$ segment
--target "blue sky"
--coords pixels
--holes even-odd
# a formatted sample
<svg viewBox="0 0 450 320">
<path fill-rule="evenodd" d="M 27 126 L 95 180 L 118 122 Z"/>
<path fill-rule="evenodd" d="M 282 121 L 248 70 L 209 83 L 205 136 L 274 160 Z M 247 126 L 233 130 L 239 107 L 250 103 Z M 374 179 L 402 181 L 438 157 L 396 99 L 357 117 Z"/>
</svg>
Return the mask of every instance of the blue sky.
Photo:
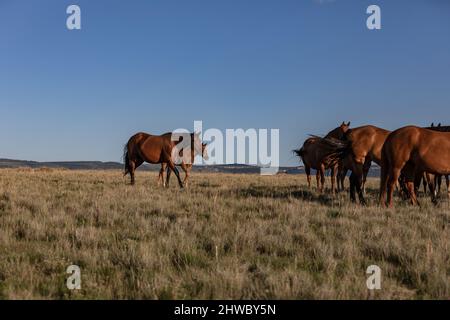
<svg viewBox="0 0 450 320">
<path fill-rule="evenodd" d="M 179 128 L 192 128 L 194 120 L 202 120 L 204 128 L 279 128 L 281 165 L 294 165 L 299 162 L 290 153 L 310 134 L 324 134 L 345 120 L 355 125 L 373 124 L 391 130 L 408 124 L 427 125 L 432 122 L 450 123 L 450 2 L 443 0 L 392 1 L 336 0 L 187 0 L 181 1 L 44 0 L 38 1 L 0 0 L 0 157 L 43 161 L 84 160 L 121 161 L 122 146 L 133 133 L 143 131 L 156 134 Z M 82 9 L 82 31 L 69 31 L 66 27 L 66 7 L 77 3 Z M 382 9 L 382 31 L 369 31 L 366 27 L 366 7 L 377 3 Z"/>
</svg>

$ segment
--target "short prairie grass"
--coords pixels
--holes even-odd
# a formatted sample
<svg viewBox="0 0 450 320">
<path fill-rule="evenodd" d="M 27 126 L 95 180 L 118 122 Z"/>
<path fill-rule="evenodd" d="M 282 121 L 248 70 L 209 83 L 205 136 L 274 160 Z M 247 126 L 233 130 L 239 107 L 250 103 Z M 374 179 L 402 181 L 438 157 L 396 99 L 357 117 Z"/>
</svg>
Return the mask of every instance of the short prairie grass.
<svg viewBox="0 0 450 320">
<path fill-rule="evenodd" d="M 350 203 L 346 192 L 333 197 L 327 194 L 319 195 L 314 188 L 309 190 L 303 175 L 283 175 L 271 176 L 193 173 L 189 189 L 180 190 L 173 177 L 170 188 L 164 189 L 156 184 L 157 173 L 137 172 L 137 185 L 131 187 L 120 171 L 89 171 L 0 169 L 0 298 L 11 299 L 450 299 L 450 208 L 445 196 L 437 207 L 426 198 L 421 198 L 422 208 L 416 208 L 397 200 L 396 208 L 391 210 L 381 208 L 376 204 L 377 180 L 369 180 L 368 196 L 370 204 L 366 208 Z M 66 268 L 73 263 L 81 268 L 82 290 L 69 290 L 66 286 Z M 376 264 L 382 269 L 381 290 L 372 291 L 366 289 L 367 267 Z"/>
</svg>

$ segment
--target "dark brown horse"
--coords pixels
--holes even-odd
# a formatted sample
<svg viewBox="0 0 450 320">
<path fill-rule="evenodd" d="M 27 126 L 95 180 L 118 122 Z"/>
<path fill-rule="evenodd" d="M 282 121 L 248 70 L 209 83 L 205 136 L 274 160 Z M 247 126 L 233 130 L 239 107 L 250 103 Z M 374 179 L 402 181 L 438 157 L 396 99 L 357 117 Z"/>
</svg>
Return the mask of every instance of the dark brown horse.
<svg viewBox="0 0 450 320">
<path fill-rule="evenodd" d="M 129 173 L 131 177 L 131 184 L 135 185 L 135 170 L 145 162 L 153 164 L 158 164 L 167 165 L 168 169 L 174 171 L 177 177 L 180 187 L 183 188 L 184 186 L 181 180 L 178 169 L 176 167 L 177 162 L 175 158 L 177 154 L 183 157 L 182 150 L 178 150 L 176 147 L 183 141 L 183 137 L 179 136 L 176 141 L 172 141 L 173 134 L 171 132 L 160 135 L 152 135 L 141 132 L 132 136 L 129 140 L 124 149 L 125 175 Z M 199 140 L 197 134 L 191 133 L 190 135 L 191 150 L 193 150 L 192 158 L 197 154 L 202 154 L 202 148 L 198 142 Z"/>
<path fill-rule="evenodd" d="M 380 165 L 381 161 L 381 152 L 384 142 L 391 131 L 369 125 L 351 129 L 347 131 L 343 140 L 329 139 L 323 139 L 335 149 L 331 156 L 332 158 L 342 160 L 352 172 L 350 178 L 350 196 L 352 201 L 356 201 L 356 191 L 361 204 L 366 204 L 363 193 L 363 187 L 372 162 L 374 162 Z"/>
<path fill-rule="evenodd" d="M 324 187 L 325 179 L 325 171 L 328 165 L 327 161 L 324 161 L 325 155 L 320 147 L 319 142 L 321 138 L 317 137 L 312 137 L 305 140 L 305 141 L 300 149 L 293 151 L 301 158 L 304 165 L 304 169 L 307 177 L 308 187 L 311 187 L 311 169 L 315 169 L 316 171 L 317 188 L 321 193 Z"/>
<path fill-rule="evenodd" d="M 330 161 L 327 156 L 329 152 L 327 146 L 322 144 L 322 138 L 318 137 L 311 137 L 306 140 L 301 148 L 293 151 L 302 159 L 307 177 L 308 185 L 311 188 L 311 169 L 316 170 L 317 187 L 319 192 L 323 192 L 325 181 L 325 172 L 327 169 L 331 169 L 331 188 L 333 195 L 335 192 L 335 184 L 339 166 L 339 162 Z M 347 123 L 343 122 L 340 126 L 328 133 L 325 138 L 330 139 L 342 139 L 349 128 L 350 122 Z"/>
<path fill-rule="evenodd" d="M 409 126 L 397 130 L 391 133 L 387 138 L 382 150 L 380 190 L 380 202 L 384 207 L 387 193 L 387 205 L 392 208 L 394 185 L 399 178 L 402 171 L 406 183 L 412 204 L 418 204 L 414 186 L 417 177 L 421 177 L 424 172 L 437 175 L 446 175 L 450 174 L 450 132 L 442 132 L 413 126 Z M 435 200 L 433 192 L 431 195 L 433 201 Z"/>
</svg>

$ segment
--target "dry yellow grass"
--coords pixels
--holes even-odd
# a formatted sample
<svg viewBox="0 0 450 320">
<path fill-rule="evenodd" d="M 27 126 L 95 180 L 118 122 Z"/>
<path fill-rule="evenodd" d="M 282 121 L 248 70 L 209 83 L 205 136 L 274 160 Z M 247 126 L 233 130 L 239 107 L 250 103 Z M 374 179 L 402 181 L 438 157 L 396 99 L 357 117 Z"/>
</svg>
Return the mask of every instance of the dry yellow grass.
<svg viewBox="0 0 450 320">
<path fill-rule="evenodd" d="M 156 186 L 156 173 L 137 172 L 137 186 L 131 187 L 118 171 L 0 170 L 0 297 L 8 299 L 84 299 L 88 298 L 153 299 L 189 298 L 200 299 L 282 298 L 291 299 L 346 299 L 386 298 L 407 299 L 450 298 L 450 209 L 446 199 L 437 208 L 423 198 L 423 208 L 414 208 L 398 202 L 395 210 L 382 209 L 375 205 L 376 180 L 370 181 L 369 195 L 372 204 L 366 209 L 349 203 L 345 193 L 336 197 L 320 196 L 305 188 L 305 177 L 285 175 L 266 177 L 252 175 L 192 174 L 190 190 L 179 190 L 174 179 L 169 190 Z M 366 268 L 373 263 L 382 268 L 382 289 L 370 294 L 366 287 Z M 82 275 L 82 290 L 72 292 L 66 288 L 66 267 L 72 264 L 80 265 Z"/>
</svg>

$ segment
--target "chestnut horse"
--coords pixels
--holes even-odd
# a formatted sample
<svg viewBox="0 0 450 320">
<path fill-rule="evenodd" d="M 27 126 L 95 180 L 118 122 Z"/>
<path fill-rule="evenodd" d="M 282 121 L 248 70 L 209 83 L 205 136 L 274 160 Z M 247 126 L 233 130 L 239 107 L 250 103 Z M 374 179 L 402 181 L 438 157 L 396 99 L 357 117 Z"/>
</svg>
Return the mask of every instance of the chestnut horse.
<svg viewBox="0 0 450 320">
<path fill-rule="evenodd" d="M 172 141 L 172 134 L 171 132 L 160 135 L 152 135 L 141 132 L 132 136 L 129 140 L 124 149 L 125 175 L 129 173 L 131 177 L 131 184 L 135 185 L 135 170 L 145 162 L 153 164 L 158 164 L 167 165 L 169 169 L 175 172 L 181 189 L 185 186 L 181 180 L 178 169 L 177 169 L 172 155 L 174 147 L 178 145 L 182 141 L 182 137 L 179 137 L 178 141 Z M 202 154 L 202 148 L 197 146 L 198 137 L 197 134 L 191 133 L 191 148 L 194 154 Z"/>
<path fill-rule="evenodd" d="M 350 178 L 350 197 L 352 201 L 356 201 L 356 191 L 358 194 L 359 200 L 362 205 L 366 204 L 363 193 L 363 187 L 372 162 L 381 165 L 381 151 L 384 143 L 390 131 L 370 125 L 349 129 L 342 140 L 324 139 L 330 146 L 334 148 L 334 152 L 330 154 L 332 159 L 338 159 L 344 162 L 348 168 L 352 172 Z"/>
<path fill-rule="evenodd" d="M 435 195 L 436 195 L 440 194 L 441 190 L 442 180 L 442 175 L 430 175 L 428 174 L 427 178 L 431 180 L 433 180 L 434 186 L 433 184 Z M 429 129 L 442 132 L 450 132 L 450 126 L 442 126 L 440 122 L 436 127 L 433 122 L 429 128 Z M 448 196 L 450 196 L 450 182 L 449 175 L 445 175 L 445 177 L 447 189 Z"/>
<path fill-rule="evenodd" d="M 331 188 L 333 195 L 335 192 L 335 184 L 340 162 L 330 161 L 327 156 L 329 152 L 327 146 L 322 144 L 322 138 L 318 137 L 312 137 L 307 139 L 299 150 L 293 150 L 302 160 L 304 164 L 305 172 L 307 176 L 308 186 L 311 187 L 311 169 L 315 169 L 316 173 L 317 187 L 320 193 L 323 192 L 325 181 L 325 172 L 327 169 L 331 169 Z M 340 126 L 328 133 L 325 138 L 338 139 L 343 139 L 345 133 L 349 130 L 350 122 L 347 123 L 343 122 Z M 338 182 L 338 189 L 339 187 L 339 180 Z"/>
<path fill-rule="evenodd" d="M 383 206 L 387 205 L 392 208 L 393 202 L 393 197 L 394 185 L 399 178 L 402 170 L 411 201 L 413 205 L 418 204 L 414 186 L 414 182 L 426 172 L 431 174 L 440 175 L 446 175 L 450 174 L 450 132 L 442 132 L 414 126 L 407 126 L 393 132 L 388 136 L 382 149 L 381 173 L 380 188 L 380 201 Z M 435 196 L 433 191 L 431 195 L 433 202 L 435 201 Z M 387 203 L 385 202 L 386 198 L 387 193 Z"/>
<path fill-rule="evenodd" d="M 427 186 L 430 193 L 436 197 L 441 191 L 442 177 L 441 175 L 436 175 L 426 172 L 421 175 L 416 176 L 415 183 L 415 190 L 416 196 L 419 191 L 421 183 L 423 186 L 424 194 L 427 194 Z M 404 174 L 402 173 L 399 180 L 400 183 L 402 196 L 405 198 L 410 198 L 409 193 L 407 189 Z M 426 129 L 442 132 L 450 132 L 450 126 L 442 126 L 440 122 L 436 127 L 433 122 L 430 127 L 426 127 Z M 447 187 L 448 192 L 450 197 L 450 186 L 449 175 L 445 176 Z"/>
<path fill-rule="evenodd" d="M 420 188 L 421 183 L 423 183 L 424 194 L 428 193 L 427 192 L 427 187 L 429 188 L 429 192 L 434 194 L 435 198 L 441 192 L 442 180 L 442 175 L 435 175 L 424 172 L 423 177 L 417 176 L 416 178 L 415 185 L 415 189 L 416 195 Z M 425 129 L 430 129 L 435 131 L 444 132 L 450 132 L 450 126 L 442 126 L 440 122 L 437 126 L 432 123 L 431 126 Z M 409 195 L 405 184 L 404 183 L 404 178 L 402 174 L 400 179 L 403 183 L 402 186 L 403 192 L 409 199 Z M 448 195 L 450 197 L 450 184 L 449 177 L 447 174 L 445 177 Z"/>
</svg>

